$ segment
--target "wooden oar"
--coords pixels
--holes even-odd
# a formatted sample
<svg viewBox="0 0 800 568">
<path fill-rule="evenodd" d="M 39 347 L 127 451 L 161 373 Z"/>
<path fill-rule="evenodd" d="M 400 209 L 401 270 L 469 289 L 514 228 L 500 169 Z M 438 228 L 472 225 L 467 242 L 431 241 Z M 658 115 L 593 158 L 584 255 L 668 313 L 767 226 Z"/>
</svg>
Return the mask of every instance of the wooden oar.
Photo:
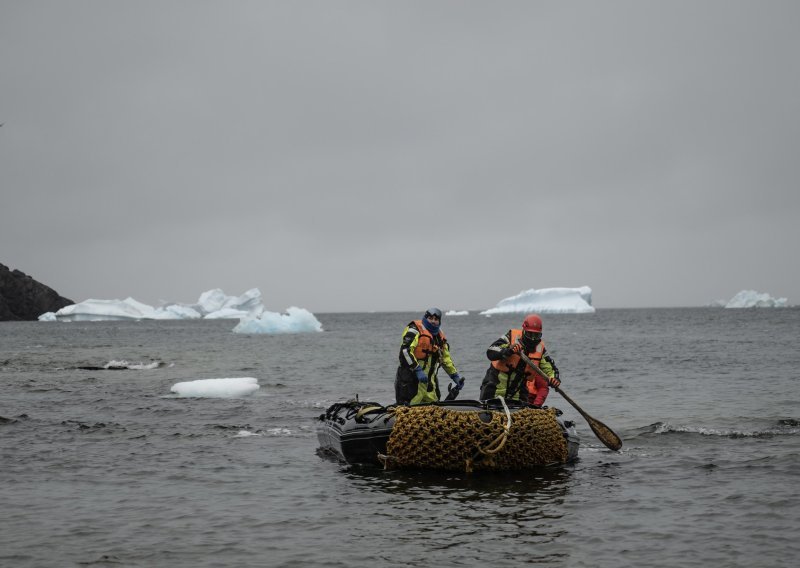
<svg viewBox="0 0 800 568">
<path fill-rule="evenodd" d="M 622 446 L 622 442 L 621 438 L 602 422 L 592 417 L 588 414 L 574 401 L 558 387 L 550 386 L 555 390 L 584 417 L 592 430 L 599 440 L 608 448 L 615 451 L 619 450 Z M 521 350 L 518 355 L 539 375 L 549 382 L 549 377 Z"/>
</svg>

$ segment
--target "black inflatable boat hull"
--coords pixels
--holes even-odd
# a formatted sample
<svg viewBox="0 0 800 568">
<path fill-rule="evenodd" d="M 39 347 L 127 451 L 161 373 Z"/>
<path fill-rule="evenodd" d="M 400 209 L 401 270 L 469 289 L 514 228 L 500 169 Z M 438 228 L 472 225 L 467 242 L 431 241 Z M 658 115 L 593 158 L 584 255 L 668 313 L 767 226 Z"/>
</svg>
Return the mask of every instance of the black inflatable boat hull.
<svg viewBox="0 0 800 568">
<path fill-rule="evenodd" d="M 349 464 L 368 465 L 382 465 L 378 455 L 385 455 L 387 444 L 395 422 L 395 417 L 391 409 L 374 402 L 349 401 L 342 403 L 337 403 L 328 408 L 325 413 L 319 416 L 316 429 L 321 452 Z M 484 401 L 464 400 L 432 403 L 432 405 L 459 411 L 494 410 L 503 410 L 502 404 L 497 400 Z M 557 420 L 562 429 L 567 446 L 567 462 L 573 461 L 577 458 L 580 441 L 579 436 L 572 421 L 563 421 L 559 416 Z M 511 413 L 524 408 L 521 406 L 510 406 Z"/>
</svg>

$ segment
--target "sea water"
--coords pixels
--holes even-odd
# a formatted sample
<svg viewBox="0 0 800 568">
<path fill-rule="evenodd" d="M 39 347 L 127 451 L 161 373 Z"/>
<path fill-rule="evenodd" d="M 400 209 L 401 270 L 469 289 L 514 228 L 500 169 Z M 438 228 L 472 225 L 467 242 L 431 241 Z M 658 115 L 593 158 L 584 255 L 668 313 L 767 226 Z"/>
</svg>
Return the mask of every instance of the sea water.
<svg viewBox="0 0 800 568">
<path fill-rule="evenodd" d="M 390 404 L 402 328 L 420 313 L 316 314 L 325 332 L 294 335 L 243 335 L 231 333 L 235 321 L 0 323 L 0 566 L 167 566 L 171 567 L 252 566 L 561 566 L 766 567 L 791 565 L 800 552 L 800 386 L 800 309 L 706 309 L 598 310 L 596 314 L 544 316 L 545 340 L 560 369 L 564 391 L 589 414 L 607 424 L 624 439 L 622 452 L 611 452 L 596 439 L 581 416 L 553 391 L 547 402 L 575 421 L 581 434 L 580 459 L 574 464 L 503 475 L 393 471 L 344 465 L 317 454 L 316 419 L 331 403 L 352 398 Z M 488 364 L 484 351 L 497 336 L 521 322 L 521 317 L 472 315 L 444 317 L 454 361 L 467 380 L 462 398 L 476 398 Z M 261 387 L 251 396 L 237 399 L 177 397 L 169 388 L 180 381 L 255 376 Z M 129 362 L 130 369 L 103 369 L 109 362 Z"/>
</svg>

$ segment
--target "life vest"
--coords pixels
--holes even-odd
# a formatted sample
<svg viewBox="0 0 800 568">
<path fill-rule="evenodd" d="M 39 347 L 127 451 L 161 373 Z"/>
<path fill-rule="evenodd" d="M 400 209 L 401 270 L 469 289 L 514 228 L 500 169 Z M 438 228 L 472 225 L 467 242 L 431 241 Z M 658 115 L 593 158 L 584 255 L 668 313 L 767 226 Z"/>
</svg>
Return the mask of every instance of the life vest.
<svg viewBox="0 0 800 568">
<path fill-rule="evenodd" d="M 521 358 L 517 353 L 508 358 L 492 361 L 491 365 L 500 372 L 507 374 L 514 372 L 521 362 Z M 545 350 L 544 342 L 540 340 L 533 351 L 525 353 L 538 368 Z M 512 329 L 510 335 L 510 341 L 509 346 L 513 346 L 517 341 L 521 341 L 523 333 L 521 329 Z M 526 381 L 536 373 L 525 364 L 523 373 Z"/>
<path fill-rule="evenodd" d="M 419 333 L 413 354 L 419 364 L 428 376 L 428 382 L 417 384 L 417 393 L 411 400 L 409 404 L 413 405 L 438 401 L 440 394 L 437 378 L 437 363 L 441 363 L 441 352 L 446 342 L 446 337 L 441 330 L 436 337 L 428 331 L 421 320 L 415 320 L 408 325 L 415 325 Z"/>
<path fill-rule="evenodd" d="M 447 339 L 441 330 L 438 335 L 441 340 L 437 343 L 433 336 L 425 327 L 421 319 L 413 322 L 419 331 L 419 336 L 417 344 L 414 351 L 414 357 L 420 362 L 428 359 L 429 356 L 438 352 Z"/>
</svg>

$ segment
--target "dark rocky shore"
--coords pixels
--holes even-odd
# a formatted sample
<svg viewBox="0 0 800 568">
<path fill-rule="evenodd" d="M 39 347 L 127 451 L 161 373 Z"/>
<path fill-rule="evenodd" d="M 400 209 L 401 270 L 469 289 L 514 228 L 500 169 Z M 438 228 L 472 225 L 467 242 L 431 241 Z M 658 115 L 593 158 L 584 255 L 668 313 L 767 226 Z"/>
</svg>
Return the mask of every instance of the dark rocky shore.
<svg viewBox="0 0 800 568">
<path fill-rule="evenodd" d="M 75 302 L 59 295 L 56 291 L 18 270 L 12 270 L 0 263 L 0 321 L 35 321 L 41 315 L 47 312 L 54 312 Z"/>
</svg>

